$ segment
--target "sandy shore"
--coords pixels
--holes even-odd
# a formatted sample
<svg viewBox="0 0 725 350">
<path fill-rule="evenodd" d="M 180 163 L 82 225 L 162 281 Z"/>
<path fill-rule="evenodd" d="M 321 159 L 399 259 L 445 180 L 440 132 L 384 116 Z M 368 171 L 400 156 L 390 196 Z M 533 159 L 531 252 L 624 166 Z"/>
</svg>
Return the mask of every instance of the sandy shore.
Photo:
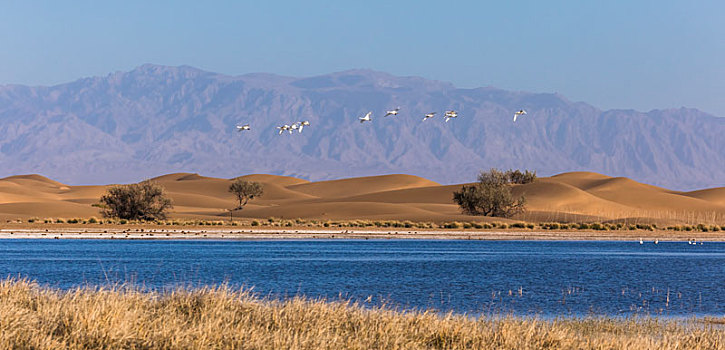
<svg viewBox="0 0 725 350">
<path fill-rule="evenodd" d="M 576 230 L 560 231 L 524 230 L 520 231 L 508 230 L 385 230 L 361 229 L 357 230 L 325 228 L 240 228 L 236 227 L 200 228 L 196 227 L 168 229 L 155 226 L 151 227 L 64 227 L 60 228 L 50 227 L 24 227 L 0 227 L 0 239 L 154 239 L 158 240 L 173 239 L 261 240 L 268 239 L 445 239 L 468 240 L 595 240 L 654 241 L 686 241 L 693 239 L 700 241 L 725 241 L 725 232 L 682 232 L 660 231 L 600 231 Z"/>
</svg>

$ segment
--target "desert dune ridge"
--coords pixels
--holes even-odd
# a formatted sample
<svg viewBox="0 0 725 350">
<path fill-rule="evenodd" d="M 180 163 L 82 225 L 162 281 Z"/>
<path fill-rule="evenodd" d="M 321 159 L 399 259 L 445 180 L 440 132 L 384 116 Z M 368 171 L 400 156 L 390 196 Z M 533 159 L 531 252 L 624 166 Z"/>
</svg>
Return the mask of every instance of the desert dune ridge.
<svg viewBox="0 0 725 350">
<path fill-rule="evenodd" d="M 534 183 L 512 186 L 515 196 L 525 195 L 527 200 L 527 212 L 508 219 L 463 215 L 452 199 L 452 193 L 462 185 L 443 185 L 412 175 L 398 174 L 362 177 L 313 182 L 292 177 L 260 174 L 240 176 L 245 180 L 261 182 L 264 187 L 264 195 L 252 201 L 243 209 L 233 212 L 234 220 L 296 219 L 322 221 L 389 220 L 442 223 L 447 222 L 584 222 L 637 224 L 648 223 L 660 226 L 675 225 L 725 225 L 725 187 L 686 192 L 675 191 L 636 182 L 630 179 L 587 172 L 572 172 L 537 179 Z M 93 206 L 110 185 L 100 186 L 78 186 L 66 185 L 39 175 L 18 175 L 0 179 L 0 220 L 6 221 L 34 219 L 54 222 L 56 218 L 101 218 L 98 208 Z M 229 220 L 229 209 L 235 207 L 235 199 L 227 190 L 233 179 L 212 178 L 191 173 L 174 173 L 151 179 L 164 187 L 175 204 L 169 220 Z"/>
</svg>

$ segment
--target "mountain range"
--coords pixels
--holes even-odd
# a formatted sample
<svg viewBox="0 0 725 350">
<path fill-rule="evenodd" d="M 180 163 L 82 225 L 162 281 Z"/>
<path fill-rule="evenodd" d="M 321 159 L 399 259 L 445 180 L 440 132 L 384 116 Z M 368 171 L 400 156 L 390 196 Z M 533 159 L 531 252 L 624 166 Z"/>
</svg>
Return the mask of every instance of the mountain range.
<svg viewBox="0 0 725 350">
<path fill-rule="evenodd" d="M 638 181 L 679 190 L 725 186 L 725 119 L 687 108 L 645 111 L 601 110 L 584 102 L 572 102 L 559 94 L 510 91 L 489 87 L 463 89 L 448 83 L 416 77 L 401 77 L 370 70 L 351 70 L 313 77 L 297 78 L 270 74 L 224 75 L 185 66 L 173 67 L 147 64 L 132 70 L 51 86 L 0 85 L 0 176 L 39 173 L 69 184 L 126 183 L 170 172 L 198 172 L 208 176 L 227 177 L 258 173 L 294 176 L 314 181 L 347 177 L 398 173 L 413 174 L 441 183 L 473 182 L 478 172 L 492 167 L 530 169 L 543 175 L 582 170 L 632 178 Z M 303 120 L 311 121 L 302 133 L 279 135 L 275 127 Z M 458 110 L 459 118 L 443 123 L 444 110 Z M 372 110 L 373 122 L 361 124 L 357 118 Z M 400 106 L 400 115 L 383 118 L 386 110 Z M 525 108 L 528 114 L 512 122 L 514 111 Z M 237 132 L 234 125 L 250 123 L 251 131 Z M 423 114 L 436 111 L 437 116 L 423 123 Z"/>
</svg>

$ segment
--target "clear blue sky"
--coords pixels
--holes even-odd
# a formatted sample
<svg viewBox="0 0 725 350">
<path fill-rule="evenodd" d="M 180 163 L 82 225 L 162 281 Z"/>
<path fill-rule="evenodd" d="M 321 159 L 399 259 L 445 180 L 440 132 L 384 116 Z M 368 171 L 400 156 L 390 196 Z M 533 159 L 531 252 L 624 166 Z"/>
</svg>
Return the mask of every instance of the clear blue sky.
<svg viewBox="0 0 725 350">
<path fill-rule="evenodd" d="M 507 89 L 540 92 L 558 92 L 575 101 L 585 101 L 601 108 L 630 108 L 641 110 L 686 106 L 725 116 L 725 2 L 719 1 L 375 1 L 45 1 L 0 1 L 0 84 L 48 85 L 133 68 L 144 63 L 191 66 L 232 75 L 254 72 L 266 72 L 295 76 L 308 76 L 355 68 L 368 68 L 400 75 L 412 75 L 451 82 L 461 87 L 493 86 Z"/>
</svg>

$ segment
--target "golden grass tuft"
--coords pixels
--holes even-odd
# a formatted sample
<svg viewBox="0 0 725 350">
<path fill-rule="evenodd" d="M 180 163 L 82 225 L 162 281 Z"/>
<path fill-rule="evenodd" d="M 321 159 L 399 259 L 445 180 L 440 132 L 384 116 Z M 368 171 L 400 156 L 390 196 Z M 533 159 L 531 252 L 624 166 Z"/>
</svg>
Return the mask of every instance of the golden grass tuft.
<svg viewBox="0 0 725 350">
<path fill-rule="evenodd" d="M 144 292 L 131 288 L 82 288 L 66 291 L 47 288 L 26 280 L 11 279 L 0 282 L 0 349 L 67 349 L 106 348 L 157 349 L 245 348 L 252 349 L 628 349 L 723 349 L 725 345 L 725 331 L 716 324 L 705 322 L 687 322 L 649 318 L 616 319 L 598 318 L 542 320 L 534 318 L 503 317 L 478 319 L 454 314 L 441 315 L 432 311 L 403 312 L 382 308 L 364 308 L 354 303 L 295 298 L 284 301 L 261 299 L 249 291 L 232 289 L 226 286 L 174 291 L 166 293 Z"/>
</svg>

